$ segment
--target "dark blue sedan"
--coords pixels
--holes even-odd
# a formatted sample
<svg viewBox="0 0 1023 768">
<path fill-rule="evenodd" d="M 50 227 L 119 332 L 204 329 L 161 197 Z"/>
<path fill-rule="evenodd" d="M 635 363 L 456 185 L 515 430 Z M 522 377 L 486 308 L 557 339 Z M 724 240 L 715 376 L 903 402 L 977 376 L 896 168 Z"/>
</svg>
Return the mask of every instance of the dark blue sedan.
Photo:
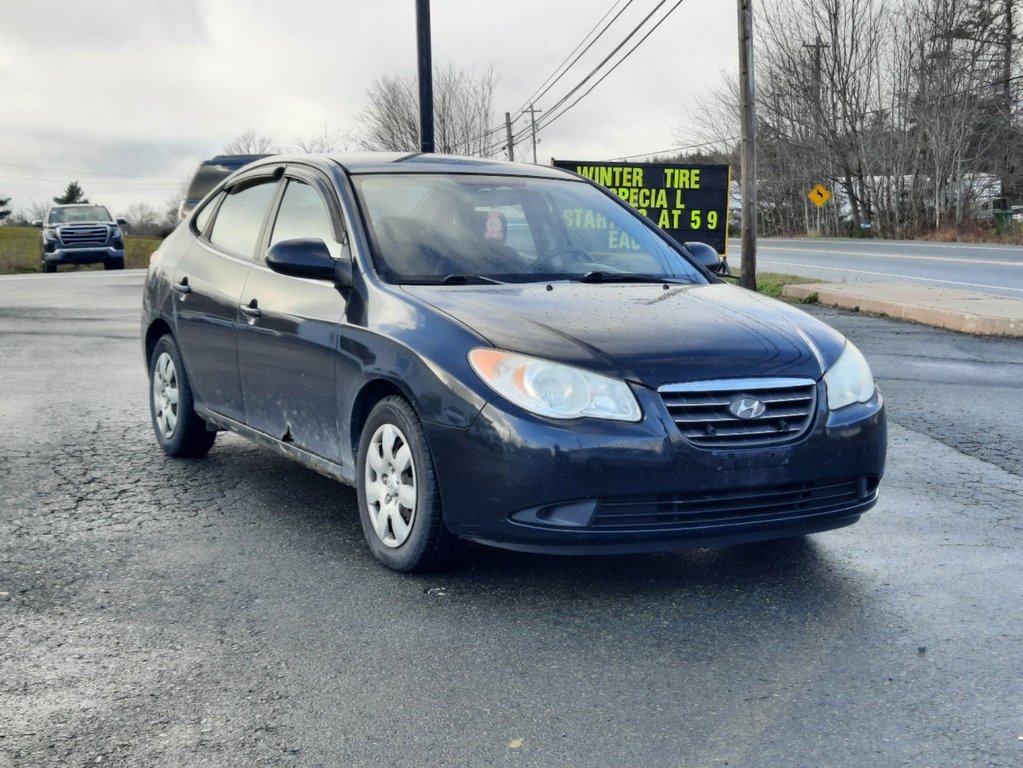
<svg viewBox="0 0 1023 768">
<path fill-rule="evenodd" d="M 414 571 L 443 565 L 461 538 L 529 552 L 620 553 L 722 545 L 806 534 L 848 525 L 875 504 L 886 455 L 884 405 L 863 355 L 839 333 L 792 307 L 722 282 L 634 210 L 595 184 L 556 169 L 433 155 L 372 155 L 341 157 L 271 157 L 253 163 L 218 186 L 154 254 L 146 280 L 143 331 L 153 425 L 159 445 L 173 456 L 201 456 L 211 448 L 218 429 L 236 432 L 357 488 L 362 527 L 373 556 L 393 570 Z"/>
</svg>

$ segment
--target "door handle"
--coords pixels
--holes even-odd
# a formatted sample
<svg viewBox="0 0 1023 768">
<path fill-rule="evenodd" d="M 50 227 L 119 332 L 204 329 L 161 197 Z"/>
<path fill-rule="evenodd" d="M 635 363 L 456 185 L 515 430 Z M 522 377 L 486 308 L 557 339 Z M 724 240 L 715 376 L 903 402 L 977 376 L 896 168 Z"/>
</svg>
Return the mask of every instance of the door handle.
<svg viewBox="0 0 1023 768">
<path fill-rule="evenodd" d="M 261 316 L 261 312 L 258 307 L 258 303 L 256 299 L 252 299 L 247 305 L 240 305 L 241 312 L 249 318 L 257 318 Z"/>
<path fill-rule="evenodd" d="M 189 294 L 192 290 L 188 283 L 188 277 L 183 277 L 180 282 L 174 285 L 174 289 L 178 292 L 182 294 Z"/>
</svg>

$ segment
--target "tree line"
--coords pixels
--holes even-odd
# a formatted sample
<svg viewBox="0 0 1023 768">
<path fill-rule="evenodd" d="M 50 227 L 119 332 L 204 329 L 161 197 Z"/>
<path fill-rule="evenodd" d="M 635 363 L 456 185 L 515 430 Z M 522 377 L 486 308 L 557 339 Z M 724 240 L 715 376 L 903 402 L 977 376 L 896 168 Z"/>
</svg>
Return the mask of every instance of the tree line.
<svg viewBox="0 0 1023 768">
<path fill-rule="evenodd" d="M 1021 86 L 1018 20 L 1020 10 L 1016 0 L 774 0 L 763 5 L 756 20 L 756 86 L 758 218 L 765 234 L 811 233 L 848 234 L 866 230 L 885 237 L 914 237 L 944 229 L 965 229 L 990 223 L 996 212 L 1023 203 L 1023 123 L 1017 105 Z M 737 169 L 738 104 L 737 83 L 727 79 L 703 109 L 698 125 L 681 133 L 713 142 Z M 819 182 L 835 194 L 834 200 L 818 212 L 806 195 Z"/>
</svg>

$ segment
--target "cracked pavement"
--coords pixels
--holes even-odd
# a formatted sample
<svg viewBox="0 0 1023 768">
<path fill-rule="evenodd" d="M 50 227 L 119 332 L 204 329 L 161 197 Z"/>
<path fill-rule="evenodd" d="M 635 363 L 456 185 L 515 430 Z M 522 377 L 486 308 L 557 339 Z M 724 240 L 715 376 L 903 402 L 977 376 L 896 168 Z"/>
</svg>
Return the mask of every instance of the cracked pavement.
<svg viewBox="0 0 1023 768">
<path fill-rule="evenodd" d="M 889 464 L 879 504 L 853 527 L 794 541 L 725 549 L 610 558 L 544 558 L 471 546 L 455 570 L 423 577 L 400 576 L 375 565 L 363 546 L 353 491 L 232 435 L 221 435 L 205 460 L 174 460 L 163 456 L 151 435 L 138 330 L 142 274 L 131 271 L 0 278 L 0 766 L 608 766 L 1015 766 L 1023 764 L 1023 600 L 1023 411 L 1016 407 L 1023 370 L 1023 342 L 972 337 L 836 310 L 808 308 L 852 338 L 871 361 L 890 410 Z"/>
</svg>

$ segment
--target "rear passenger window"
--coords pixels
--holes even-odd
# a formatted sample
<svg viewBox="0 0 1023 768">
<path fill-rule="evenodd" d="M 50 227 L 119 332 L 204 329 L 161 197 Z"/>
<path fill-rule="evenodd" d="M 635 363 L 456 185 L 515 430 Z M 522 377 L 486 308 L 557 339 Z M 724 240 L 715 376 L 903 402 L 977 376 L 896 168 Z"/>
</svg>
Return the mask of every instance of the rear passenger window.
<svg viewBox="0 0 1023 768">
<path fill-rule="evenodd" d="M 328 210 L 323 200 L 313 187 L 300 181 L 290 180 L 284 194 L 274 226 L 270 246 L 283 241 L 304 238 L 320 239 L 325 243 L 333 258 L 339 258 L 341 249 L 335 239 Z"/>
<path fill-rule="evenodd" d="M 199 233 L 204 233 L 211 216 L 215 209 L 218 201 L 223 195 L 221 194 L 212 200 L 196 215 L 194 224 L 196 229 Z"/>
<path fill-rule="evenodd" d="M 277 182 L 271 179 L 267 179 L 226 197 L 220 207 L 213 225 L 209 238 L 213 244 L 232 253 L 251 258 L 256 246 L 264 216 L 276 190 Z"/>
</svg>

